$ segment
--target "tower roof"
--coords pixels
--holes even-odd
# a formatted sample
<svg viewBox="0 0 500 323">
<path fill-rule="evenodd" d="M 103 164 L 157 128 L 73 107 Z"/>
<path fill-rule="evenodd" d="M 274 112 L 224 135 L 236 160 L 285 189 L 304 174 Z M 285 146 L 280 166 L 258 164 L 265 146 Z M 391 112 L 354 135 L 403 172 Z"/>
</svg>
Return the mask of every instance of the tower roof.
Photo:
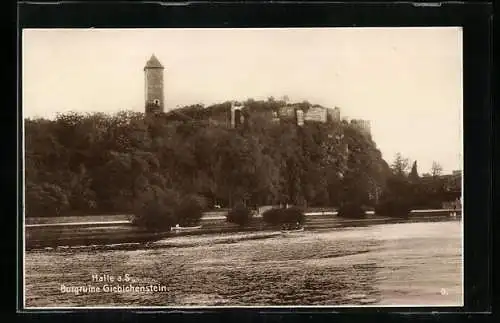
<svg viewBox="0 0 500 323">
<path fill-rule="evenodd" d="M 164 68 L 160 62 L 159 61 L 154 54 L 153 54 L 149 60 L 147 62 L 144 68 L 144 69 L 153 68 L 159 68 L 163 69 Z"/>
</svg>

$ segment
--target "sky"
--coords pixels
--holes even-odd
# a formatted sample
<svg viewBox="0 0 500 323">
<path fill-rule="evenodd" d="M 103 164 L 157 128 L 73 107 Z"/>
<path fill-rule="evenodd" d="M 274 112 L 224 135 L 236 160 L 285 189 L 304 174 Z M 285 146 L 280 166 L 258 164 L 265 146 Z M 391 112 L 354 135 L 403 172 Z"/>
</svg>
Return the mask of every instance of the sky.
<svg viewBox="0 0 500 323">
<path fill-rule="evenodd" d="M 462 32 L 460 28 L 427 28 L 292 28 L 256 29 L 24 29 L 22 44 L 22 100 L 24 117 L 38 117 L 51 118 L 68 111 L 113 113 L 123 110 L 144 112 L 144 65 L 153 53 L 165 67 L 164 78 L 166 111 L 181 106 L 200 103 L 208 105 L 228 100 L 265 99 L 272 96 L 278 99 L 286 95 L 293 102 L 307 100 L 312 103 L 328 107 L 340 107 L 342 117 L 367 119 L 371 121 L 372 135 L 385 160 L 390 163 L 398 152 L 418 164 L 419 173 L 429 172 L 433 161 L 440 162 L 445 174 L 462 168 Z"/>
</svg>

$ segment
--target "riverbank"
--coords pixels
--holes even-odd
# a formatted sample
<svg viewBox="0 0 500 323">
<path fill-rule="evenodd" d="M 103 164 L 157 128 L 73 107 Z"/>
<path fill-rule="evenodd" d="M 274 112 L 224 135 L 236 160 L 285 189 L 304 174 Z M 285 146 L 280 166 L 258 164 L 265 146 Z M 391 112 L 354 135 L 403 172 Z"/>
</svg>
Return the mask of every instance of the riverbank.
<svg viewBox="0 0 500 323">
<path fill-rule="evenodd" d="M 208 217 L 201 220 L 201 229 L 187 232 L 151 232 L 135 227 L 128 221 L 91 222 L 83 223 L 59 223 L 47 225 L 39 223 L 25 226 L 25 250 L 45 248 L 54 248 L 60 246 L 82 246 L 120 244 L 145 244 L 172 237 L 190 235 L 205 235 L 243 232 L 270 232 L 277 231 L 277 227 L 265 224 L 260 217 L 253 218 L 247 226 L 242 227 L 226 222 L 224 217 Z M 444 221 L 457 219 L 452 217 L 446 212 L 436 213 L 421 213 L 412 214 L 409 218 L 386 218 L 373 215 L 369 215 L 364 219 L 351 219 L 328 215 L 307 215 L 304 227 L 307 232 L 311 230 L 318 231 L 331 230 L 336 228 L 365 226 L 379 224 Z"/>
</svg>

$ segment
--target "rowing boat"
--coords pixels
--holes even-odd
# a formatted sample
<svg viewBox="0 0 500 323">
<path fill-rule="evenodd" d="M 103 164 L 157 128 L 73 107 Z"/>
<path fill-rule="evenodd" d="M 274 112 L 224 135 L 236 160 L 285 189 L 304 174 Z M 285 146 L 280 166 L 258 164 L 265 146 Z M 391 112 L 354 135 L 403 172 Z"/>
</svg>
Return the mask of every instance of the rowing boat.
<svg viewBox="0 0 500 323">
<path fill-rule="evenodd" d="M 293 233 L 300 232 L 304 231 L 304 227 L 301 227 L 301 228 L 289 230 L 281 230 L 281 233 L 287 234 L 289 233 Z"/>
<path fill-rule="evenodd" d="M 174 226 L 176 227 L 171 227 L 171 231 L 176 232 L 187 232 L 196 230 L 201 229 L 202 226 L 201 225 L 188 227 L 182 227 L 178 225 Z"/>
</svg>

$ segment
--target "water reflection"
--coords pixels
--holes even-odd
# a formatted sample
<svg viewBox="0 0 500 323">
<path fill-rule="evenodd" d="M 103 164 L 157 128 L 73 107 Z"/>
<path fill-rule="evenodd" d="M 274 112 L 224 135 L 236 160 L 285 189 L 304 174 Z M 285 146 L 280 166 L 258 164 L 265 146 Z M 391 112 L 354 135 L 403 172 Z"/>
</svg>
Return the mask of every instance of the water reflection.
<svg viewBox="0 0 500 323">
<path fill-rule="evenodd" d="M 181 237 L 169 239 L 170 247 L 129 250 L 58 249 L 51 251 L 34 251 L 26 253 L 26 305 L 31 306 L 174 306 L 247 305 L 256 306 L 287 305 L 438 304 L 461 304 L 461 224 L 457 222 L 396 224 L 343 229 L 325 232 L 305 232 L 292 236 L 278 236 L 256 240 L 245 240 L 244 235 L 220 237 Z M 167 292 L 147 293 L 97 293 L 74 295 L 60 292 L 60 285 L 73 286 L 89 284 L 92 273 L 107 273 L 111 275 L 130 274 L 136 285 L 159 284 L 167 287 Z M 444 288 L 447 294 L 440 293 Z"/>
</svg>

